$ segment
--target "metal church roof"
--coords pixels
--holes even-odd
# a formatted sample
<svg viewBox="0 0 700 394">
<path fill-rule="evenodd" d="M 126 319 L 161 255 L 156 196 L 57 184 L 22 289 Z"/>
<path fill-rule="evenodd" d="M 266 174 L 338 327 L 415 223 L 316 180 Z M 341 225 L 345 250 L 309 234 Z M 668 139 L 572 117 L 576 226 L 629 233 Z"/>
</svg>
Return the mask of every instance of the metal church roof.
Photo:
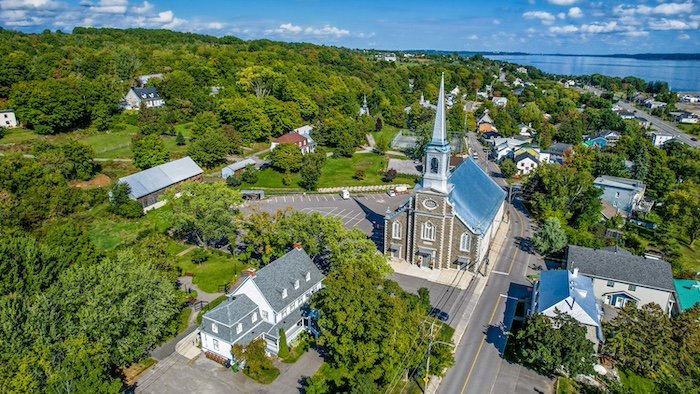
<svg viewBox="0 0 700 394">
<path fill-rule="evenodd" d="M 453 187 L 450 193 L 449 198 L 455 209 L 456 214 L 474 233 L 481 234 L 486 232 L 497 214 L 504 200 L 506 193 L 487 173 L 482 170 L 472 158 L 468 158 L 450 175 L 449 182 Z"/>
</svg>

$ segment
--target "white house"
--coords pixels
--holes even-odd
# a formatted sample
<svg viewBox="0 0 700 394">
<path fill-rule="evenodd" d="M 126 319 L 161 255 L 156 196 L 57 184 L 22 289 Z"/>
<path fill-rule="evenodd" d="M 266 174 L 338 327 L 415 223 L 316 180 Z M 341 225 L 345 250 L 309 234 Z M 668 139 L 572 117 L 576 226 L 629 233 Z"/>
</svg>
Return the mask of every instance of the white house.
<svg viewBox="0 0 700 394">
<path fill-rule="evenodd" d="M 492 100 L 493 104 L 500 107 L 504 107 L 507 105 L 508 99 L 505 97 L 493 97 Z"/>
<path fill-rule="evenodd" d="M 520 73 L 527 74 L 528 72 L 527 68 L 523 67 L 518 67 L 516 70 L 516 72 Z"/>
<path fill-rule="evenodd" d="M 396 54 L 392 53 L 388 53 L 383 56 L 383 60 L 389 62 L 395 62 L 397 61 L 397 57 Z"/>
<path fill-rule="evenodd" d="M 561 314 L 570 316 L 587 329 L 587 339 L 595 343 L 603 340 L 601 322 L 602 310 L 596 302 L 592 279 L 580 274 L 576 267 L 573 271 L 563 270 L 548 270 L 541 273 L 540 278 L 533 287 L 531 308 L 529 309 L 530 314 L 541 314 L 551 318 Z"/>
<path fill-rule="evenodd" d="M 647 100 L 646 102 L 645 100 L 644 106 L 650 109 L 663 108 L 667 107 L 667 103 L 653 100 Z"/>
<path fill-rule="evenodd" d="M 686 94 L 679 98 L 681 102 L 692 103 L 699 103 L 700 101 L 700 97 Z"/>
<path fill-rule="evenodd" d="M 652 142 L 656 147 L 660 147 L 668 141 L 674 139 L 674 135 L 671 134 L 667 132 L 658 130 L 655 130 L 650 133 L 652 141 Z"/>
<path fill-rule="evenodd" d="M 535 170 L 538 166 L 540 160 L 539 157 L 539 151 L 538 149 L 527 147 L 529 148 L 520 148 L 516 150 L 513 155 L 513 159 L 515 163 L 518 170 L 518 175 L 528 175 Z"/>
<path fill-rule="evenodd" d="M 522 145 L 528 144 L 532 141 L 528 139 L 522 139 L 509 137 L 507 138 L 498 137 L 493 139 L 489 142 L 493 144 L 491 152 L 491 156 L 496 162 L 500 162 L 504 158 L 512 155 L 515 150 Z"/>
<path fill-rule="evenodd" d="M 165 102 L 164 100 L 155 88 L 151 87 L 143 88 L 136 88 L 132 87 L 126 95 L 122 106 L 126 109 L 139 110 L 142 103 L 148 108 L 158 108 L 164 106 Z"/>
<path fill-rule="evenodd" d="M 0 110 L 0 128 L 16 128 L 19 124 L 16 117 L 14 110 Z"/>
<path fill-rule="evenodd" d="M 630 302 L 639 307 L 652 303 L 659 305 L 665 312 L 670 314 L 675 304 L 675 290 L 672 271 L 670 264 L 662 260 L 633 255 L 629 252 L 618 247 L 602 249 L 594 249 L 569 245 L 567 253 L 567 270 L 577 269 L 580 274 L 590 277 L 593 283 L 593 290 L 597 299 L 608 305 L 620 309 Z"/>
<path fill-rule="evenodd" d="M 569 152 L 573 152 L 573 146 L 569 144 L 563 143 L 555 143 L 547 149 L 540 152 L 540 163 L 554 163 L 563 164 L 564 156 Z"/>
<path fill-rule="evenodd" d="M 256 272 L 252 271 L 239 287 L 229 295 L 227 300 L 204 315 L 200 329 L 200 334 L 203 351 L 212 353 L 232 360 L 231 348 L 235 344 L 245 345 L 257 338 L 262 338 L 266 341 L 268 353 L 277 354 L 280 344 L 280 330 L 284 330 L 289 343 L 305 330 L 317 334 L 315 326 L 315 312 L 308 310 L 307 304 L 312 295 L 322 288 L 323 275 L 300 245 L 296 244 L 291 251 Z"/>
</svg>

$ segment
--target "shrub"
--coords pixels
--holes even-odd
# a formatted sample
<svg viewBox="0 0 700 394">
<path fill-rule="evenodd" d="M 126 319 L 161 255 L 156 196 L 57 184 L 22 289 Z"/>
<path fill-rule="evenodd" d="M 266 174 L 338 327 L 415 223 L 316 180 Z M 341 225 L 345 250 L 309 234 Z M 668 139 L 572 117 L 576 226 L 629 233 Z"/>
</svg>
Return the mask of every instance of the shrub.
<svg viewBox="0 0 700 394">
<path fill-rule="evenodd" d="M 229 187 L 234 187 L 234 188 L 239 186 L 242 184 L 242 180 L 240 176 L 234 174 L 226 178 L 226 182 Z"/>
<path fill-rule="evenodd" d="M 259 176 L 259 170 L 254 167 L 256 166 L 252 165 L 248 165 L 242 174 L 241 177 L 242 181 L 249 184 L 254 184 L 258 182 Z"/>
<path fill-rule="evenodd" d="M 200 264 L 208 260 L 209 259 L 209 255 L 205 250 L 201 249 L 196 249 L 198 250 L 193 251 L 191 255 L 191 261 L 196 264 Z"/>
<path fill-rule="evenodd" d="M 393 181 L 396 177 L 397 176 L 397 172 L 395 169 L 391 168 L 390 167 L 385 173 L 382 179 L 385 182 L 389 183 Z"/>
<path fill-rule="evenodd" d="M 359 180 L 363 180 L 365 177 L 365 170 L 363 169 L 357 169 L 354 174 L 353 178 Z"/>
</svg>

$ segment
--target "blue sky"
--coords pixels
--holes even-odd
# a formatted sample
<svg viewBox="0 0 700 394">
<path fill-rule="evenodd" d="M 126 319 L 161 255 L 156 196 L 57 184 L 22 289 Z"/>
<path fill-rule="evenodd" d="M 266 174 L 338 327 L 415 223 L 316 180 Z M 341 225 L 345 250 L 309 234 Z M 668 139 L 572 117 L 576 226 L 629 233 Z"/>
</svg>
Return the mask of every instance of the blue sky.
<svg viewBox="0 0 700 394">
<path fill-rule="evenodd" d="M 700 0 L 595 1 L 583 0 L 520 0 L 402 1 L 376 0 L 372 1 L 304 0 L 273 1 L 265 0 L 242 1 L 234 0 L 171 0 L 0 0 L 0 27 L 34 33 L 45 29 L 70 31 L 74 26 L 164 28 L 223 36 L 233 35 L 246 39 L 266 38 L 287 41 L 300 41 L 357 48 L 398 49 L 420 49 L 582 53 L 700 52 Z"/>
</svg>

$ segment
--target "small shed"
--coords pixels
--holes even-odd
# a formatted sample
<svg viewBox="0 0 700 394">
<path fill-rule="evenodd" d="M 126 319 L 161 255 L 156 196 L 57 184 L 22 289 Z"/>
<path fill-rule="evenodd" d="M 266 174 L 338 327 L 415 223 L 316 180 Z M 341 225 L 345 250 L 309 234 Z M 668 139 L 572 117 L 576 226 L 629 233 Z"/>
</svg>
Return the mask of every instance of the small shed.
<svg viewBox="0 0 700 394">
<path fill-rule="evenodd" d="M 247 166 L 251 165 L 255 165 L 257 163 L 252 159 L 245 159 L 224 167 L 221 171 L 221 175 L 224 180 L 231 176 L 240 174 Z"/>
<path fill-rule="evenodd" d="M 241 194 L 243 199 L 246 200 L 260 200 L 264 199 L 265 195 L 264 191 L 262 190 L 241 190 Z"/>
</svg>

